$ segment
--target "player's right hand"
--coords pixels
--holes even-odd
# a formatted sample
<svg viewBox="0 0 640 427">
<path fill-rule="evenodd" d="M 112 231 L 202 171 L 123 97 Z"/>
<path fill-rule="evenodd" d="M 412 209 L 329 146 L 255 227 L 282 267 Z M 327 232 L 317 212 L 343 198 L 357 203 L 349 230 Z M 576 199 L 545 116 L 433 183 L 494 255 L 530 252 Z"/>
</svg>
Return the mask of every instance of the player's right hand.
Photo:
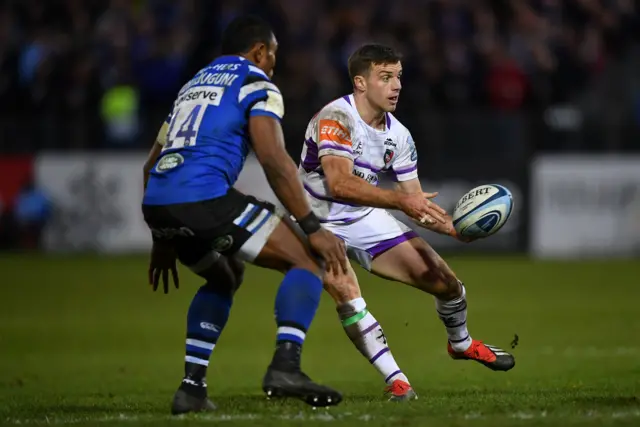
<svg viewBox="0 0 640 427">
<path fill-rule="evenodd" d="M 179 287 L 179 279 L 176 265 L 177 255 L 173 247 L 165 243 L 159 242 L 154 242 L 152 248 L 148 274 L 149 283 L 155 292 L 159 284 L 160 276 L 162 276 L 164 292 L 166 295 L 169 290 L 169 270 L 172 274 L 172 279 L 177 290 Z"/>
<path fill-rule="evenodd" d="M 346 275 L 348 271 L 348 262 L 344 241 L 339 238 L 329 231 L 323 228 L 307 236 L 312 249 L 326 261 L 326 269 L 330 272 L 337 273 L 341 271 Z"/>
<path fill-rule="evenodd" d="M 427 193 L 420 192 L 416 193 L 402 193 L 400 200 L 400 207 L 403 212 L 411 218 L 424 224 L 434 224 L 437 222 L 444 224 L 446 223 L 446 211 L 429 199 L 436 197 L 438 193 Z"/>
</svg>

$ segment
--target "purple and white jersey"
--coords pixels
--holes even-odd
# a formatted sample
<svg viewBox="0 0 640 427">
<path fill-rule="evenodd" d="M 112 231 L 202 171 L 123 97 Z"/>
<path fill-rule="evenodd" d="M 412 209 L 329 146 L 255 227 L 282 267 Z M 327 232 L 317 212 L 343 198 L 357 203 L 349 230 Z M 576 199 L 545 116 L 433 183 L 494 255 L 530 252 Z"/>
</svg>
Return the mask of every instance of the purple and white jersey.
<svg viewBox="0 0 640 427">
<path fill-rule="evenodd" d="M 363 121 L 355 107 L 353 95 L 348 95 L 331 102 L 312 118 L 306 131 L 299 172 L 304 184 L 308 199 L 315 214 L 324 222 L 349 223 L 370 213 L 373 208 L 354 205 L 332 199 L 320 161 L 323 156 L 331 155 L 344 157 L 354 161 L 353 174 L 374 185 L 378 185 L 379 173 L 390 173 L 396 181 L 407 181 L 417 178 L 417 155 L 415 145 L 410 133 L 392 114 L 386 112 L 386 121 L 384 130 L 374 129 Z"/>
</svg>

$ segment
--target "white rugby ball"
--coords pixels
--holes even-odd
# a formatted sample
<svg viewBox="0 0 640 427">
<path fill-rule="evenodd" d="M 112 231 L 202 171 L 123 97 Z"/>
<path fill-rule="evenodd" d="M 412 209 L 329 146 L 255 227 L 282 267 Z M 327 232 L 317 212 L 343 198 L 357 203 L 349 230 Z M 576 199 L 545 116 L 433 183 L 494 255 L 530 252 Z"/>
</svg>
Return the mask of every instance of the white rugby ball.
<svg viewBox="0 0 640 427">
<path fill-rule="evenodd" d="M 469 191 L 459 200 L 454 209 L 452 218 L 453 224 L 458 234 L 467 237 L 487 237 L 497 232 L 505 224 L 512 212 L 513 208 L 513 200 L 511 192 L 505 187 L 497 184 L 489 184 L 476 187 Z"/>
</svg>

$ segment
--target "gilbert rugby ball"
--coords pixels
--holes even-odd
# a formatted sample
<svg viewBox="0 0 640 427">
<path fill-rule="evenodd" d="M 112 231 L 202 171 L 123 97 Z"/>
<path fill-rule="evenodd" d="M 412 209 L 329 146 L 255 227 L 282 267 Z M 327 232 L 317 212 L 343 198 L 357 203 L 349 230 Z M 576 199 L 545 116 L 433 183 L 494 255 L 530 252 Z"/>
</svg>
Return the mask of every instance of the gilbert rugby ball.
<svg viewBox="0 0 640 427">
<path fill-rule="evenodd" d="M 466 237 L 487 237 L 497 232 L 505 224 L 512 212 L 513 208 L 512 194 L 506 187 L 495 184 L 489 184 L 476 187 L 466 193 L 457 203 L 453 212 L 452 221 L 457 233 Z"/>
</svg>

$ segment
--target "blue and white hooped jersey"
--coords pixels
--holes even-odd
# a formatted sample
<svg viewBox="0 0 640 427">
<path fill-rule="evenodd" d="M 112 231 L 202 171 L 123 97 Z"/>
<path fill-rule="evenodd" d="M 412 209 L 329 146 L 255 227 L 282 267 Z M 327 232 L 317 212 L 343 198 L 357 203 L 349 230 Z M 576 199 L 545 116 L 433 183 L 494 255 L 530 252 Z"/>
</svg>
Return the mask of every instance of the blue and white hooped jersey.
<svg viewBox="0 0 640 427">
<path fill-rule="evenodd" d="M 180 91 L 171 112 L 160 130 L 157 140 L 163 147 L 161 155 L 152 169 L 143 201 L 147 205 L 163 205 L 192 202 L 213 199 L 224 195 L 235 183 L 242 169 L 250 147 L 248 121 L 250 116 L 265 115 L 281 120 L 284 114 L 283 100 L 279 90 L 264 72 L 249 61 L 239 56 L 224 56 L 218 58 L 197 73 Z"/>
</svg>

